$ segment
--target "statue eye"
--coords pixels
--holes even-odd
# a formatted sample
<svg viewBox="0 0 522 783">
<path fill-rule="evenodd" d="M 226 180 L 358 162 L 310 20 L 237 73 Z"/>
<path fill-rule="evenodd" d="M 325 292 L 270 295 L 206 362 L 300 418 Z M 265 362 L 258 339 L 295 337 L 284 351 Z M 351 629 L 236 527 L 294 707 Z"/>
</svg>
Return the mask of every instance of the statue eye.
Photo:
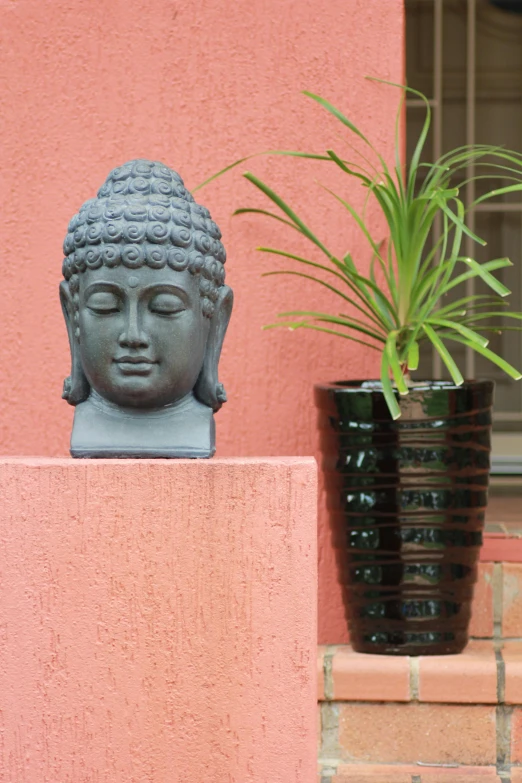
<svg viewBox="0 0 522 783">
<path fill-rule="evenodd" d="M 109 291 L 98 291 L 89 296 L 86 304 L 89 309 L 95 313 L 100 314 L 107 314 L 119 312 L 121 309 L 121 303 L 119 298 L 113 293 Z"/>
<path fill-rule="evenodd" d="M 153 297 L 150 303 L 150 311 L 162 315 L 173 315 L 182 312 L 186 309 L 184 302 L 177 296 L 171 293 L 159 293 Z"/>
</svg>

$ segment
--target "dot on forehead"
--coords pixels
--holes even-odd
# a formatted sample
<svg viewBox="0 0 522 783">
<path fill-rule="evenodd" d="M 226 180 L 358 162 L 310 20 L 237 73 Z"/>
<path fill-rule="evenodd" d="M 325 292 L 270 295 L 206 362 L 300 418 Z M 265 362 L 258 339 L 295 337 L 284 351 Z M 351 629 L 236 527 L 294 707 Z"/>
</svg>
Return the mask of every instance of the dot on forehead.
<svg viewBox="0 0 522 783">
<path fill-rule="evenodd" d="M 128 284 L 131 288 L 135 288 L 139 285 L 139 281 L 138 277 L 134 276 L 130 276 L 128 280 Z"/>
</svg>

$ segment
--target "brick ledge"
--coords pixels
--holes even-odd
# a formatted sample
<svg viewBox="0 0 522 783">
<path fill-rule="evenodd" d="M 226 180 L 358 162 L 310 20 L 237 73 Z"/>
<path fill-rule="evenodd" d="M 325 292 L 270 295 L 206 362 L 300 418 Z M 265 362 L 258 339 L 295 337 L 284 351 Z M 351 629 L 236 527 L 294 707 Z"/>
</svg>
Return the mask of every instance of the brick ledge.
<svg viewBox="0 0 522 783">
<path fill-rule="evenodd" d="M 505 783 L 506 777 L 501 777 L 494 766 L 481 767 L 477 766 L 445 765 L 396 765 L 372 764 L 350 765 L 342 764 L 334 768 L 329 769 L 325 767 L 319 774 L 318 783 L 473 783 L 477 781 L 485 783 Z M 508 779 L 513 783 L 522 783 L 522 768 L 512 768 Z"/>
<path fill-rule="evenodd" d="M 448 656 L 386 656 L 357 653 L 348 645 L 334 645 L 320 646 L 318 653 L 318 701 L 405 702 L 415 701 L 433 703 L 458 704 L 522 704 L 522 641 L 507 641 L 497 644 L 490 640 L 472 640 L 461 654 Z"/>
</svg>

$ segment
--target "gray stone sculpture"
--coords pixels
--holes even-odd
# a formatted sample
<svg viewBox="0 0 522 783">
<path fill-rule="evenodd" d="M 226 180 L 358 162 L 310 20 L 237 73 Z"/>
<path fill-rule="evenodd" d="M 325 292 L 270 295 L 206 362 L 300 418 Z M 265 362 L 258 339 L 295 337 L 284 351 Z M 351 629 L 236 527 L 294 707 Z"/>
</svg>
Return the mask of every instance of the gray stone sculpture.
<svg viewBox="0 0 522 783">
<path fill-rule="evenodd" d="M 69 338 L 72 366 L 70 377 L 65 380 L 63 398 L 76 407 L 71 442 L 72 457 L 211 457 L 215 451 L 215 431 L 213 415 L 226 399 L 224 388 L 218 381 L 218 362 L 233 303 L 232 290 L 224 284 L 225 251 L 218 226 L 213 222 L 207 209 L 197 204 L 178 174 L 157 161 L 135 160 L 113 170 L 95 198 L 86 202 L 70 222 L 64 245 L 63 277 L 59 292 Z"/>
</svg>

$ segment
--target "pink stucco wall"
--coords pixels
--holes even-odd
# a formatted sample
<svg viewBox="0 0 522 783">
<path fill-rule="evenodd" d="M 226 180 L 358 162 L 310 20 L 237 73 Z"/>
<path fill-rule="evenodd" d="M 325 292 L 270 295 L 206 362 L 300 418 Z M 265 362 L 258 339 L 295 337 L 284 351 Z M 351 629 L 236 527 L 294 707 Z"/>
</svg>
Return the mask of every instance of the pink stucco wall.
<svg viewBox="0 0 522 783">
<path fill-rule="evenodd" d="M 310 459 L 242 459 L 203 461 L 104 461 L 0 458 L 0 542 L 0 781 L 15 783 L 316 783 L 316 615 L 315 462 Z"/>
<path fill-rule="evenodd" d="M 0 246 L 2 250 L 0 307 L 0 454 L 65 455 L 73 411 L 60 399 L 62 380 L 68 371 L 68 352 L 57 293 L 62 258 L 61 245 L 69 218 L 82 202 L 93 195 L 111 167 L 133 157 L 155 157 L 180 170 L 190 188 L 233 160 L 248 153 L 276 147 L 319 150 L 331 145 L 350 156 L 334 122 L 299 92 L 304 89 L 321 93 L 348 113 L 391 159 L 396 91 L 364 80 L 366 74 L 400 82 L 403 72 L 403 0 L 266 0 L 257 3 L 250 0 L 116 0 L 110 1 L 0 0 Z M 376 358 L 360 347 L 313 333 L 261 332 L 261 327 L 283 309 L 332 307 L 330 296 L 303 280 L 260 277 L 261 273 L 278 265 L 253 252 L 258 243 L 289 247 L 293 241 L 283 228 L 264 220 L 230 216 L 234 207 L 262 203 L 253 189 L 234 171 L 198 194 L 221 226 L 228 253 L 228 280 L 235 290 L 236 304 L 222 360 L 222 375 L 230 400 L 218 417 L 218 455 L 312 454 L 315 449 L 312 385 L 316 380 L 375 375 Z M 257 159 L 250 168 L 271 182 L 338 251 L 352 249 L 355 259 L 367 260 L 363 240 L 334 201 L 318 186 L 316 179 L 342 187 L 334 173 L 298 161 Z M 323 525 L 321 547 L 322 641 L 334 641 L 342 626 L 331 554 Z M 343 193 L 362 206 L 364 194 L 357 185 L 342 183 Z"/>
</svg>

